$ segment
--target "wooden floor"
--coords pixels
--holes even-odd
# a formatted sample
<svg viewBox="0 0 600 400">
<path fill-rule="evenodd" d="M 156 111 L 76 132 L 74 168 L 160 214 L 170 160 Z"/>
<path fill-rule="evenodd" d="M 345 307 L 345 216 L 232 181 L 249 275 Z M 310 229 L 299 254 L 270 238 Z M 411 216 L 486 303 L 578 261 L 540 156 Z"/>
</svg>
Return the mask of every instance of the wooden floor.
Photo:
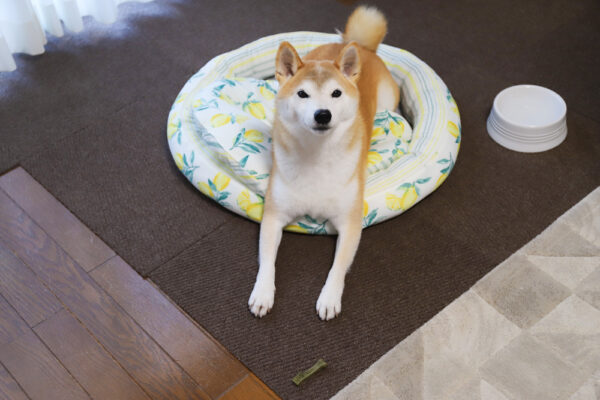
<svg viewBox="0 0 600 400">
<path fill-rule="evenodd" d="M 276 395 L 174 304 L 150 282 L 143 279 L 29 175 L 20 167 L 0 177 L 0 399 L 23 399 L 64 400 L 85 398 L 108 399 L 278 399 Z"/>
</svg>

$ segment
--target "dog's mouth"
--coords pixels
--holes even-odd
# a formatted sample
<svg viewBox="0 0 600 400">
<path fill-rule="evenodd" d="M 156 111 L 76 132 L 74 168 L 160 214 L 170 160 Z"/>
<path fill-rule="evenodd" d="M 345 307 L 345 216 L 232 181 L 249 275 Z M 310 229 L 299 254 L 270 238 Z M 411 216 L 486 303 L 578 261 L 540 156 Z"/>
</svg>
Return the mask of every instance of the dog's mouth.
<svg viewBox="0 0 600 400">
<path fill-rule="evenodd" d="M 314 126 L 312 129 L 318 133 L 320 134 L 324 133 L 330 129 L 332 128 L 328 125 L 317 125 L 319 126 Z"/>
</svg>

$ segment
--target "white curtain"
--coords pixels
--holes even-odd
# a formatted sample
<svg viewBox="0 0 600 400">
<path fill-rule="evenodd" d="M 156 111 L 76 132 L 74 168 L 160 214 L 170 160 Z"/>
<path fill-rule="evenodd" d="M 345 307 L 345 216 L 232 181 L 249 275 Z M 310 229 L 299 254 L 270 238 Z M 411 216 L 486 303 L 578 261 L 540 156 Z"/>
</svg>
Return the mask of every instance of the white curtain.
<svg viewBox="0 0 600 400">
<path fill-rule="evenodd" d="M 117 10 L 117 5 L 123 2 L 132 0 L 0 0 L 0 71 L 11 71 L 17 68 L 11 53 L 23 52 L 32 55 L 43 54 L 46 41 L 45 31 L 55 36 L 63 36 L 64 32 L 61 19 L 65 28 L 74 32 L 80 32 L 83 28 L 82 16 L 90 15 L 100 22 L 108 24 L 112 23 L 116 20 Z M 153 0 L 133 0 L 144 2 Z"/>
</svg>

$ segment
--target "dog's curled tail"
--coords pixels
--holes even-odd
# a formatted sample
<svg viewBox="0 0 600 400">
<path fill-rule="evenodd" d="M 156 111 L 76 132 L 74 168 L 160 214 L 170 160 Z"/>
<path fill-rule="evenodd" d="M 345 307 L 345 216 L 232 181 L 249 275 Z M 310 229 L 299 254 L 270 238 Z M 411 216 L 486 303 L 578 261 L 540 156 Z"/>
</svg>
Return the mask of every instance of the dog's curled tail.
<svg viewBox="0 0 600 400">
<path fill-rule="evenodd" d="M 354 41 L 360 45 L 370 50 L 375 51 L 383 39 L 387 32 L 387 21 L 385 17 L 377 8 L 370 6 L 360 6 L 351 14 L 347 22 L 343 36 L 344 42 L 348 43 Z"/>
</svg>

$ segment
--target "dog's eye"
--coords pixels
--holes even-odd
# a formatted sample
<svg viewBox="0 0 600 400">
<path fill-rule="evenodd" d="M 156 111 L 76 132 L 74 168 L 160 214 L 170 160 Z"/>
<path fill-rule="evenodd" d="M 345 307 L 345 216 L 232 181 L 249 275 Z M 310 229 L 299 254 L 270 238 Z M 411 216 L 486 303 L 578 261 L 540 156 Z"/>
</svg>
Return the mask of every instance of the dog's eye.
<svg viewBox="0 0 600 400">
<path fill-rule="evenodd" d="M 332 92 L 331 96 L 335 98 L 340 97 L 342 93 L 339 89 L 337 89 Z"/>
<path fill-rule="evenodd" d="M 307 98 L 310 96 L 303 90 L 301 90 L 297 92 L 298 96 L 301 98 Z"/>
</svg>

